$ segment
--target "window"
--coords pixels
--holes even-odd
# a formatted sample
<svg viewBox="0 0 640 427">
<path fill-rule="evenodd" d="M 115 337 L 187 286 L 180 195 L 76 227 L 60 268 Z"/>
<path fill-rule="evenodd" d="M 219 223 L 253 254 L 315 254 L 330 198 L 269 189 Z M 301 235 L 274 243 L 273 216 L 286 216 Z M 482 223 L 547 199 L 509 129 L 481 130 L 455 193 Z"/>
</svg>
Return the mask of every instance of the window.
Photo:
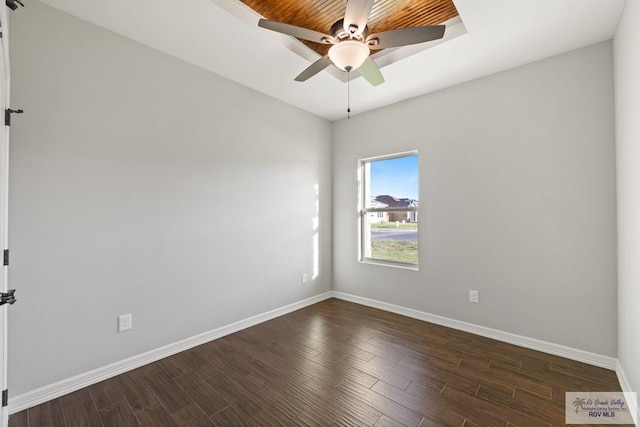
<svg viewBox="0 0 640 427">
<path fill-rule="evenodd" d="M 419 158 L 416 151 L 369 159 L 360 160 L 360 257 L 361 261 L 416 268 L 418 264 L 418 184 L 419 180 L 418 171 Z"/>
</svg>

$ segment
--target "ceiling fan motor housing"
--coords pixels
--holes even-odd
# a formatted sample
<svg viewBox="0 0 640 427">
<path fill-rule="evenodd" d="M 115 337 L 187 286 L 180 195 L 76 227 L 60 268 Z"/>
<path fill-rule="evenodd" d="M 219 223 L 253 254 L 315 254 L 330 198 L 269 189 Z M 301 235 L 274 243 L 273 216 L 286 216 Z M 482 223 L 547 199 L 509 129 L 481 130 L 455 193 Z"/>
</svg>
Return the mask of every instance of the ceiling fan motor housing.
<svg viewBox="0 0 640 427">
<path fill-rule="evenodd" d="M 344 19 L 340 19 L 333 24 L 330 30 L 330 33 L 334 38 L 337 42 L 348 39 L 358 40 L 364 42 L 369 34 L 369 29 L 366 25 L 364 30 L 361 34 L 351 33 L 344 29 Z"/>
</svg>

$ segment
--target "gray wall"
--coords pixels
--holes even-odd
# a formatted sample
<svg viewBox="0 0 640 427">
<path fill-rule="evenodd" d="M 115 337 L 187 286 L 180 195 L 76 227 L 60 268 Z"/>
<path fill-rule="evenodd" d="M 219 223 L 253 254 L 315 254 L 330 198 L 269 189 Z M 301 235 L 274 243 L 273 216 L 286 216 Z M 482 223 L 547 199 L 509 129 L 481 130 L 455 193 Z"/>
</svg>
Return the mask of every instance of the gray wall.
<svg viewBox="0 0 640 427">
<path fill-rule="evenodd" d="M 617 179 L 618 203 L 618 357 L 633 390 L 640 391 L 640 311 L 638 306 L 640 302 L 640 108 L 640 50 L 637 45 L 640 38 L 640 2 L 628 0 L 616 34 L 614 43 L 615 73 Z"/>
<path fill-rule="evenodd" d="M 334 130 L 334 289 L 340 291 L 609 356 L 616 356 L 616 219 L 612 42 L 606 42 L 414 99 L 336 123 Z M 358 263 L 357 194 L 356 168 L 358 159 L 417 149 L 420 155 L 420 267 L 419 272 Z M 480 304 L 468 303 L 468 289 L 480 290 Z"/>
<path fill-rule="evenodd" d="M 11 308 L 9 349 L 9 383 L 13 396 L 329 290 L 331 286 L 331 123 L 36 2 L 11 16 L 12 104 L 26 110 L 12 125 L 10 207 L 11 286 L 16 288 L 19 303 Z M 309 284 L 301 285 L 301 273 L 312 275 L 315 202 L 319 201 L 319 276 Z M 133 313 L 133 331 L 116 334 L 117 314 Z"/>
</svg>

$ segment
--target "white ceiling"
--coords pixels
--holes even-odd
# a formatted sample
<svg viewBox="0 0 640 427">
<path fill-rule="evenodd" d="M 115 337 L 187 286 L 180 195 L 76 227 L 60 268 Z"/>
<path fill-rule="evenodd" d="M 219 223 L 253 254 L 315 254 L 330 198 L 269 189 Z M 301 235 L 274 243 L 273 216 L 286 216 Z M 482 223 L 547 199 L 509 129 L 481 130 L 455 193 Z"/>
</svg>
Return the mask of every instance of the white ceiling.
<svg viewBox="0 0 640 427">
<path fill-rule="evenodd" d="M 347 88 L 337 72 L 323 72 L 303 83 L 295 82 L 293 78 L 319 56 L 295 39 L 257 27 L 259 16 L 236 0 L 39 0 L 44 3 L 269 95 L 329 120 L 345 118 Z M 461 19 L 448 25 L 446 40 L 429 48 L 401 48 L 376 61 L 380 63 L 386 82 L 378 87 L 372 87 L 361 77 L 351 81 L 351 114 L 360 113 L 568 51 L 613 38 L 625 0 L 454 0 Z"/>
</svg>

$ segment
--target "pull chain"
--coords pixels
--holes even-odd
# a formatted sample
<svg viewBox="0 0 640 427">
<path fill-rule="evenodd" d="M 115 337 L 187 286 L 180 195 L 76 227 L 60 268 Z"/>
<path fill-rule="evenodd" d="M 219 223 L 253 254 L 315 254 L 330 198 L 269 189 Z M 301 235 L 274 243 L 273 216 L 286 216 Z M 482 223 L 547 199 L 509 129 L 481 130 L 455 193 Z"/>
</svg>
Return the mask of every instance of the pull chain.
<svg viewBox="0 0 640 427">
<path fill-rule="evenodd" d="M 348 67 L 347 70 L 348 96 L 347 102 L 348 106 L 347 111 L 347 118 L 350 119 L 350 111 L 351 113 L 350 104 L 350 67 Z"/>
</svg>

